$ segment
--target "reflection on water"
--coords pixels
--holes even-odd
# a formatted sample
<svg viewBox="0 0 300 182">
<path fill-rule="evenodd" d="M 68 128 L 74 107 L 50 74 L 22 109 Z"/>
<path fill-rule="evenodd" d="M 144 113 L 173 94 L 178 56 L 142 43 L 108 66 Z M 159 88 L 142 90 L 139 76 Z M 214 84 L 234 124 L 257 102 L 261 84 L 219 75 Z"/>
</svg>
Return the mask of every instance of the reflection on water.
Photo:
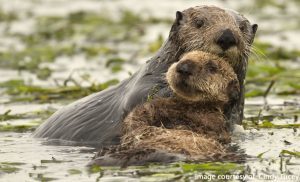
<svg viewBox="0 0 300 182">
<path fill-rule="evenodd" d="M 63 146 L 59 146 L 43 145 L 43 140 L 38 140 L 31 138 L 31 133 L 0 132 L 0 164 L 1 168 L 8 168 L 7 172 L 0 172 L 0 177 L 6 181 L 27 181 L 31 181 L 34 179 L 41 180 L 44 178 L 62 179 L 67 177 L 69 181 L 79 180 L 80 181 L 89 179 L 93 181 L 97 176 L 97 175 L 88 174 L 88 171 L 85 166 L 93 155 L 92 148 L 85 147 Z M 77 174 L 76 175 L 71 172 L 76 170 Z M 9 168 L 13 168 L 10 171 Z"/>
</svg>

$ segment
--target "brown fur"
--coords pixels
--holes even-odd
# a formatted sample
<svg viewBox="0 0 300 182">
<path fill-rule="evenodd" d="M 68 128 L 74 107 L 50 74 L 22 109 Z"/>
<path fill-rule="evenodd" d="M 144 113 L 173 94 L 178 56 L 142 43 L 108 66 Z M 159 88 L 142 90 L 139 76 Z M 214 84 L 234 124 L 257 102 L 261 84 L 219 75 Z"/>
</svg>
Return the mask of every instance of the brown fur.
<svg viewBox="0 0 300 182">
<path fill-rule="evenodd" d="M 253 37 L 253 32 L 250 22 L 240 14 L 239 15 L 241 19 L 237 19 L 236 12 L 229 10 L 222 9 L 218 7 L 214 6 L 195 6 L 187 9 L 183 11 L 183 18 L 181 21 L 182 25 L 178 31 L 178 42 L 182 43 L 182 48 L 187 52 L 195 50 L 199 50 L 198 47 L 201 47 L 200 51 L 208 52 L 212 54 L 219 55 L 220 57 L 229 58 L 230 64 L 234 67 L 242 64 L 240 61 L 249 54 Z M 216 40 L 220 37 L 222 33 L 226 29 L 231 30 L 234 36 L 237 41 L 237 45 L 232 47 L 224 52 L 216 43 Z"/>
<path fill-rule="evenodd" d="M 222 111 L 225 104 L 229 101 L 231 96 L 228 92 L 239 92 L 239 87 L 237 79 L 230 65 L 225 61 L 213 55 L 198 51 L 185 54 L 179 62 L 173 64 L 169 69 L 166 76 L 169 85 L 176 95 L 171 98 L 156 98 L 142 105 L 136 107 L 126 118 L 123 125 L 123 135 L 121 139 L 121 145 L 112 151 L 109 150 L 99 155 L 110 154 L 116 158 L 123 159 L 131 164 L 136 164 L 132 157 L 141 155 L 146 157 L 149 149 L 153 155 L 153 150 L 173 154 L 184 154 L 190 160 L 211 159 L 211 154 L 225 154 L 226 152 L 224 145 L 230 143 L 230 136 L 225 124 L 225 120 Z M 183 75 L 176 70 L 185 63 L 192 64 L 189 68 L 189 76 Z M 138 160 L 143 160 L 143 157 L 138 157 Z M 102 161 L 102 165 L 107 164 Z M 160 156 L 156 153 L 155 157 Z"/>
<path fill-rule="evenodd" d="M 232 84 L 238 84 L 234 82 L 238 82 L 235 74 L 231 66 L 224 60 L 216 56 L 211 54 L 198 51 L 194 51 L 188 53 L 183 56 L 179 62 L 173 64 L 169 69 L 166 76 L 169 84 L 172 90 L 179 96 L 187 100 L 194 102 L 200 101 L 201 103 L 206 102 L 221 103 L 225 103 L 229 101 L 229 90 L 227 88 L 228 86 L 232 87 L 231 83 Z M 192 64 L 193 68 L 192 73 L 193 75 L 187 78 L 182 79 L 181 75 L 176 72 L 176 68 L 179 64 L 183 64 L 185 63 Z M 182 84 L 183 80 L 188 86 L 183 87 L 179 84 Z M 239 90 L 239 88 L 236 88 L 236 94 Z"/>
<path fill-rule="evenodd" d="M 172 26 L 168 39 L 157 53 L 133 75 L 116 86 L 79 101 L 75 104 L 71 104 L 53 115 L 36 130 L 35 137 L 42 137 L 51 139 L 70 140 L 75 141 L 81 144 L 91 144 L 99 146 L 108 145 L 119 144 L 119 137 L 121 133 L 121 129 L 122 121 L 133 108 L 146 101 L 147 94 L 155 87 L 155 94 L 164 97 L 168 97 L 172 94 L 167 85 L 162 79 L 161 75 L 166 72 L 170 65 L 178 61 L 182 54 L 194 50 L 198 50 L 211 53 L 227 59 L 232 65 L 240 83 L 240 93 L 237 100 L 226 107 L 225 115 L 228 119 L 228 124 L 241 123 L 243 117 L 244 93 L 243 85 L 247 67 L 247 57 L 257 29 L 257 25 L 251 25 L 247 19 L 238 13 L 231 10 L 226 10 L 212 6 L 195 7 L 176 13 L 176 18 Z M 230 29 L 238 43 L 228 49 L 222 50 L 220 45 L 216 42 L 221 36 L 224 31 Z"/>
</svg>

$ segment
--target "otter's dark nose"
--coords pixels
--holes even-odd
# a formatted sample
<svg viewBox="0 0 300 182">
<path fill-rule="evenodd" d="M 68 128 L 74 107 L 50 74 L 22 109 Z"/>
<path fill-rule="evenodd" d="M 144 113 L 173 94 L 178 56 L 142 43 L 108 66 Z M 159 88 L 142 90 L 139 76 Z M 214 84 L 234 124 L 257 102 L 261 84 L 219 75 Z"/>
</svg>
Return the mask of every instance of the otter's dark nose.
<svg viewBox="0 0 300 182">
<path fill-rule="evenodd" d="M 224 51 L 237 44 L 237 42 L 231 30 L 229 29 L 227 29 L 223 31 L 222 35 L 218 38 L 216 42 L 223 50 Z"/>
<path fill-rule="evenodd" d="M 187 76 L 191 75 L 192 73 L 192 71 L 193 65 L 189 63 L 181 63 L 176 66 L 176 71 L 182 75 Z"/>
</svg>

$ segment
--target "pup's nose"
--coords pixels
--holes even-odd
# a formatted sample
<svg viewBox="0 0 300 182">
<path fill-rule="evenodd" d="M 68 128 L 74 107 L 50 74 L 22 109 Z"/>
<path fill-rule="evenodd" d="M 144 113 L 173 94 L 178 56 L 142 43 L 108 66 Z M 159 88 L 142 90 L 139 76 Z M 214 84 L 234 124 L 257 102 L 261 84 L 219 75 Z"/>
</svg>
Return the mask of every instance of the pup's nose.
<svg viewBox="0 0 300 182">
<path fill-rule="evenodd" d="M 176 66 L 176 71 L 182 75 L 187 76 L 191 75 L 192 73 L 192 64 L 188 63 L 181 63 Z"/>
<path fill-rule="evenodd" d="M 237 42 L 231 30 L 229 29 L 225 29 L 227 30 L 224 30 L 221 36 L 217 39 L 216 43 L 221 47 L 223 51 L 225 51 L 231 47 L 236 45 L 237 43 Z"/>
</svg>

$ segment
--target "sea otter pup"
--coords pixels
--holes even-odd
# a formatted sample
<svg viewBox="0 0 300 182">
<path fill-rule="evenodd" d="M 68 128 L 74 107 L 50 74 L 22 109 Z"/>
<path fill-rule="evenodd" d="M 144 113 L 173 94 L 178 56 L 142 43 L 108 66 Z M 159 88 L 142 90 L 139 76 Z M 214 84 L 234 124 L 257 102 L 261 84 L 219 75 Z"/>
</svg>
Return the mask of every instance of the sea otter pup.
<svg viewBox="0 0 300 182">
<path fill-rule="evenodd" d="M 236 101 L 226 107 L 225 115 L 228 119 L 229 123 L 241 123 L 243 115 L 244 91 L 244 81 L 247 65 L 247 60 L 257 28 L 257 24 L 252 24 L 242 15 L 234 11 L 213 6 L 198 6 L 189 8 L 181 12 L 176 12 L 176 17 L 170 31 L 169 36 L 159 51 L 134 74 L 129 78 L 115 86 L 87 97 L 79 100 L 60 110 L 54 114 L 35 131 L 35 137 L 40 137 L 52 139 L 71 140 L 85 144 L 91 144 L 101 146 L 119 144 L 119 138 L 121 131 L 122 122 L 129 112 L 138 105 L 147 101 L 147 97 L 152 90 L 156 90 L 155 95 L 163 97 L 169 97 L 173 94 L 163 76 L 167 71 L 170 65 L 179 60 L 184 53 L 195 50 L 207 52 L 223 57 L 227 58 L 237 75 L 240 85 L 240 92 Z"/>
<path fill-rule="evenodd" d="M 100 165 L 140 165 L 149 162 L 172 162 L 178 160 L 215 160 L 211 157 L 226 154 L 226 149 L 223 145 L 230 143 L 230 137 L 223 113 L 224 107 L 238 97 L 239 87 L 237 77 L 229 63 L 222 59 L 213 55 L 199 51 L 193 51 L 183 56 L 180 61 L 171 65 L 166 75 L 166 79 L 170 87 L 174 93 L 174 97 L 166 98 L 157 97 L 143 104 L 136 107 L 124 120 L 122 129 L 123 133 L 121 140 L 121 145 L 107 150 L 102 150 L 94 162 Z"/>
</svg>

